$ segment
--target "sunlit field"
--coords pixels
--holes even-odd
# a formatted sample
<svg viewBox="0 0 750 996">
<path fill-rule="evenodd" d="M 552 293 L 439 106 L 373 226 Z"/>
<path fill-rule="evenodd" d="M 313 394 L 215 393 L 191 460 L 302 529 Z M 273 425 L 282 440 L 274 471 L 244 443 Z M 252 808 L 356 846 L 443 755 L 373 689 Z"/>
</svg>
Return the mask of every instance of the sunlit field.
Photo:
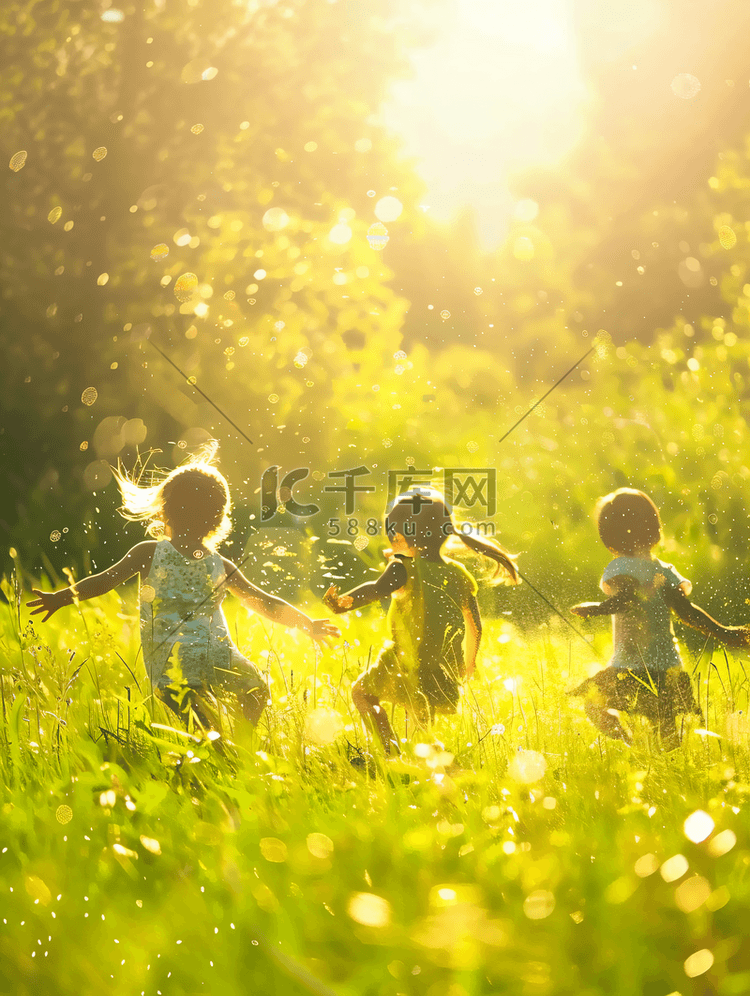
<svg viewBox="0 0 750 996">
<path fill-rule="evenodd" d="M 507 622 L 489 621 L 477 677 L 466 686 L 459 715 L 439 720 L 430 736 L 405 729 L 403 709 L 394 713 L 404 755 L 385 763 L 351 712 L 348 687 L 379 640 L 384 618 L 375 606 L 346 626 L 342 646 L 316 656 L 310 643 L 241 615 L 235 620 L 240 647 L 269 672 L 274 700 L 254 735 L 222 709 L 220 739 L 192 736 L 150 696 L 137 660 L 136 622 L 115 594 L 60 615 L 43 629 L 19 624 L 14 604 L 4 608 L 2 649 L 10 665 L 3 678 L 2 992 L 220 993 L 465 994 L 743 993 L 750 982 L 748 955 L 748 828 L 742 812 L 750 771 L 746 717 L 750 687 L 744 661 L 706 652 L 693 665 L 711 730 L 686 728 L 681 749 L 662 754 L 646 726 L 636 726 L 634 748 L 599 738 L 565 690 L 596 666 L 595 653 L 606 653 L 609 635 L 601 624 L 592 648 L 576 647 L 561 622 L 527 637 Z"/>
<path fill-rule="evenodd" d="M 571 690 L 609 663 L 613 651 L 610 619 L 574 617 L 569 608 L 595 598 L 610 557 L 593 520 L 597 500 L 621 487 L 646 491 L 660 511 L 664 535 L 654 552 L 694 584 L 692 599 L 727 627 L 750 624 L 750 5 L 743 0 L 246 0 L 104 0 L 63 3 L 7 0 L 0 10 L 0 995 L 31 996 L 740 996 L 750 992 L 750 660 L 676 624 L 683 662 L 703 714 L 680 721 L 680 745 L 666 751 L 645 719 L 623 715 L 634 745 L 600 737 Z M 271 700 L 255 730 L 231 696 L 208 701 L 209 727 L 175 715 L 151 694 L 140 636 L 137 581 L 62 608 L 44 623 L 26 601 L 107 569 L 145 538 L 117 474 L 151 485 L 208 451 L 226 480 L 214 525 L 219 553 L 240 566 L 253 586 L 250 616 L 233 596 L 225 601 L 230 636 L 271 686 Z M 325 647 L 261 614 L 280 597 L 309 614 L 267 617 L 327 633 L 325 591 L 374 581 L 386 568 L 383 511 L 402 490 L 430 485 L 443 491 L 462 536 L 492 536 L 517 559 L 521 584 L 493 587 L 491 565 L 457 540 L 458 557 L 478 580 L 483 632 L 475 676 L 463 685 L 457 713 L 420 730 L 382 696 L 402 751 L 388 758 L 354 705 L 352 686 L 387 640 L 386 599 L 336 617 L 342 636 Z M 172 519 L 154 503 L 188 565 L 211 550 L 184 494 Z M 477 609 L 463 576 L 462 609 L 470 658 Z M 230 568 L 204 560 L 219 587 Z M 151 580 L 143 604 L 163 605 Z"/>
</svg>

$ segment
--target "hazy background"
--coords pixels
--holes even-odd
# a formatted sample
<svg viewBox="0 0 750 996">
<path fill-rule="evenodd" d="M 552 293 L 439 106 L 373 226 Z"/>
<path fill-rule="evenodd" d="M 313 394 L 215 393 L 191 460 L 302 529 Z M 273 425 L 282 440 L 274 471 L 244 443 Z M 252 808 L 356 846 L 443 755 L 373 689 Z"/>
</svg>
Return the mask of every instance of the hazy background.
<svg viewBox="0 0 750 996">
<path fill-rule="evenodd" d="M 740 607 L 748 535 L 745 527 L 748 213 L 747 112 L 750 99 L 749 8 L 742 2 L 531 0 L 523 3 L 476 0 L 173 2 L 113 6 L 81 0 L 56 7 L 14 2 L 0 12 L 3 170 L 0 254 L 0 451 L 5 479 L 0 512 L 6 570 L 13 560 L 30 577 L 104 567 L 141 535 L 120 523 L 109 464 L 146 465 L 170 469 L 209 436 L 217 437 L 237 506 L 231 554 L 240 556 L 258 523 L 260 476 L 269 465 L 311 470 L 295 494 L 322 507 L 312 522 L 281 513 L 253 542 L 257 580 L 282 591 L 310 582 L 317 592 L 340 566 L 355 574 L 377 564 L 381 540 L 369 535 L 365 549 L 329 544 L 328 517 L 345 517 L 338 495 L 322 493 L 330 472 L 366 465 L 374 488 L 356 508 L 361 521 L 382 515 L 388 468 L 495 467 L 499 483 L 498 535 L 556 589 L 588 587 L 601 565 L 589 514 L 597 497 L 624 482 L 651 490 L 662 506 L 675 555 Z M 498 439 L 590 346 L 599 329 L 611 348 L 591 356 L 501 445 Z M 388 230 L 384 249 L 369 245 L 377 221 Z M 292 557 L 275 556 L 281 533 Z M 460 513 L 482 519 L 480 505 Z"/>
</svg>

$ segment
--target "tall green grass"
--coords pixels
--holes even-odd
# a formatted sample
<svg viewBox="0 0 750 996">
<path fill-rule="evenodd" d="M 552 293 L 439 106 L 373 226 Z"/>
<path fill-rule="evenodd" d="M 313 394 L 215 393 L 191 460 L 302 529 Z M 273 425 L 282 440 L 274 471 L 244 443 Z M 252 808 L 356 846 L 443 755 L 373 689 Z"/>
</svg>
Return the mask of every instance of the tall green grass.
<svg viewBox="0 0 750 996">
<path fill-rule="evenodd" d="M 600 739 L 565 691 L 606 660 L 610 635 L 600 622 L 589 645 L 556 620 L 528 635 L 502 620 L 486 621 L 480 665 L 456 717 L 440 718 L 429 736 L 406 728 L 402 709 L 393 714 L 405 750 L 400 761 L 384 762 L 351 710 L 349 686 L 383 639 L 384 622 L 376 608 L 343 619 L 344 638 L 334 650 L 317 653 L 308 640 L 237 613 L 229 621 L 240 647 L 269 676 L 274 700 L 254 734 L 229 710 L 222 713 L 220 740 L 191 735 L 151 696 L 139 654 L 137 620 L 116 594 L 59 612 L 48 624 L 28 624 L 19 593 L 9 588 L 0 635 L 2 657 L 0 851 L 0 993 L 285 994 L 321 993 L 426 996 L 739 994 L 750 990 L 750 857 L 746 799 L 750 786 L 747 661 L 718 652 L 687 655 L 710 732 L 686 728 L 681 749 L 662 754 L 646 725 L 636 725 L 634 748 Z M 707 814 L 705 840 L 684 821 L 697 810 Z"/>
</svg>

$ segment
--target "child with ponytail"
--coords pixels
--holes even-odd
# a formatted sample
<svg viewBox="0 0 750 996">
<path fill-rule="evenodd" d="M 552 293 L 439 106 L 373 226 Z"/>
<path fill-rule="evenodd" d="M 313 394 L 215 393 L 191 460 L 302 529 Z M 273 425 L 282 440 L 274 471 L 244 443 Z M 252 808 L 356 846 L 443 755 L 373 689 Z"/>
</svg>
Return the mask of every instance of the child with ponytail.
<svg viewBox="0 0 750 996">
<path fill-rule="evenodd" d="M 373 722 L 387 754 L 398 753 L 398 742 L 380 700 L 403 705 L 420 728 L 433 721 L 436 712 L 455 714 L 460 695 L 459 682 L 473 673 L 481 636 L 476 580 L 464 566 L 444 555 L 443 546 L 451 537 L 497 563 L 496 579 L 501 583 L 519 583 L 514 558 L 498 545 L 457 526 L 443 496 L 433 489 L 419 488 L 399 495 L 386 511 L 385 528 L 392 547 L 385 552 L 389 563 L 381 576 L 342 595 L 334 585 L 326 593 L 324 601 L 334 613 L 343 613 L 392 595 L 388 616 L 389 639 L 375 662 L 352 685 L 352 698 L 361 715 Z"/>
</svg>

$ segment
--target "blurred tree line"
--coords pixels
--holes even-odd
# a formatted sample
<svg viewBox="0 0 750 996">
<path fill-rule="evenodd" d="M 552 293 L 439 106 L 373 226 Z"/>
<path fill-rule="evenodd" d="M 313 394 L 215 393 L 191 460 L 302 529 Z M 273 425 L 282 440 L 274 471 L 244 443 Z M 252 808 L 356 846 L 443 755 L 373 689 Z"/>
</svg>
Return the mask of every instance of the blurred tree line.
<svg viewBox="0 0 750 996">
<path fill-rule="evenodd" d="M 596 98 L 587 135 L 566 166 L 517 177 L 518 206 L 503 246 L 483 253 L 469 212 L 450 225 L 435 225 L 419 206 L 424 193 L 415 172 L 377 120 L 389 81 L 408 71 L 408 48 L 429 41 L 439 10 L 424 0 L 233 2 L 226 0 L 110 6 L 89 2 L 37 4 L 30 0 L 0 10 L 2 140 L 6 161 L 0 254 L 0 343 L 3 353 L 0 443 L 7 484 L 0 499 L 0 529 L 31 575 L 104 566 L 140 536 L 135 526 L 121 527 L 108 465 L 120 458 L 130 467 L 153 446 L 148 466 L 172 467 L 209 436 L 221 438 L 222 462 L 237 503 L 235 557 L 259 522 L 261 474 L 269 465 L 310 470 L 294 497 L 320 504 L 321 515 L 309 522 L 281 513 L 261 535 L 260 570 L 278 590 L 297 581 L 276 538 L 319 536 L 307 566 L 360 575 L 377 563 L 380 537 L 332 537 L 328 518 L 346 519 L 329 473 L 365 466 L 374 489 L 358 497 L 359 520 L 382 516 L 388 468 L 491 467 L 498 471 L 498 538 L 522 554 L 523 571 L 557 601 L 588 596 L 608 553 L 599 548 L 590 516 L 595 498 L 624 483 L 649 489 L 664 512 L 667 549 L 685 572 L 711 583 L 711 599 L 741 615 L 748 534 L 744 509 L 748 351 L 748 164 L 739 87 L 725 86 L 717 119 L 716 86 L 692 101 L 675 98 L 668 82 L 685 64 L 665 47 L 672 31 L 691 41 L 705 72 L 747 73 L 746 56 L 721 17 L 678 0 L 656 36 L 607 52 L 586 37 L 594 4 L 574 3 L 584 61 Z M 500 445 L 499 439 L 564 371 L 589 350 L 600 327 L 610 333 L 611 348 L 595 350 L 553 395 Z M 728 41 L 724 66 L 698 45 L 709 19 Z M 369 245 L 368 231 L 379 216 L 386 218 L 389 242 L 381 252 Z M 525 594 L 512 596 L 539 620 L 549 613 Z M 482 519 L 479 502 L 464 514 Z M 624 3 L 608 11 L 615 24 Z"/>
</svg>

